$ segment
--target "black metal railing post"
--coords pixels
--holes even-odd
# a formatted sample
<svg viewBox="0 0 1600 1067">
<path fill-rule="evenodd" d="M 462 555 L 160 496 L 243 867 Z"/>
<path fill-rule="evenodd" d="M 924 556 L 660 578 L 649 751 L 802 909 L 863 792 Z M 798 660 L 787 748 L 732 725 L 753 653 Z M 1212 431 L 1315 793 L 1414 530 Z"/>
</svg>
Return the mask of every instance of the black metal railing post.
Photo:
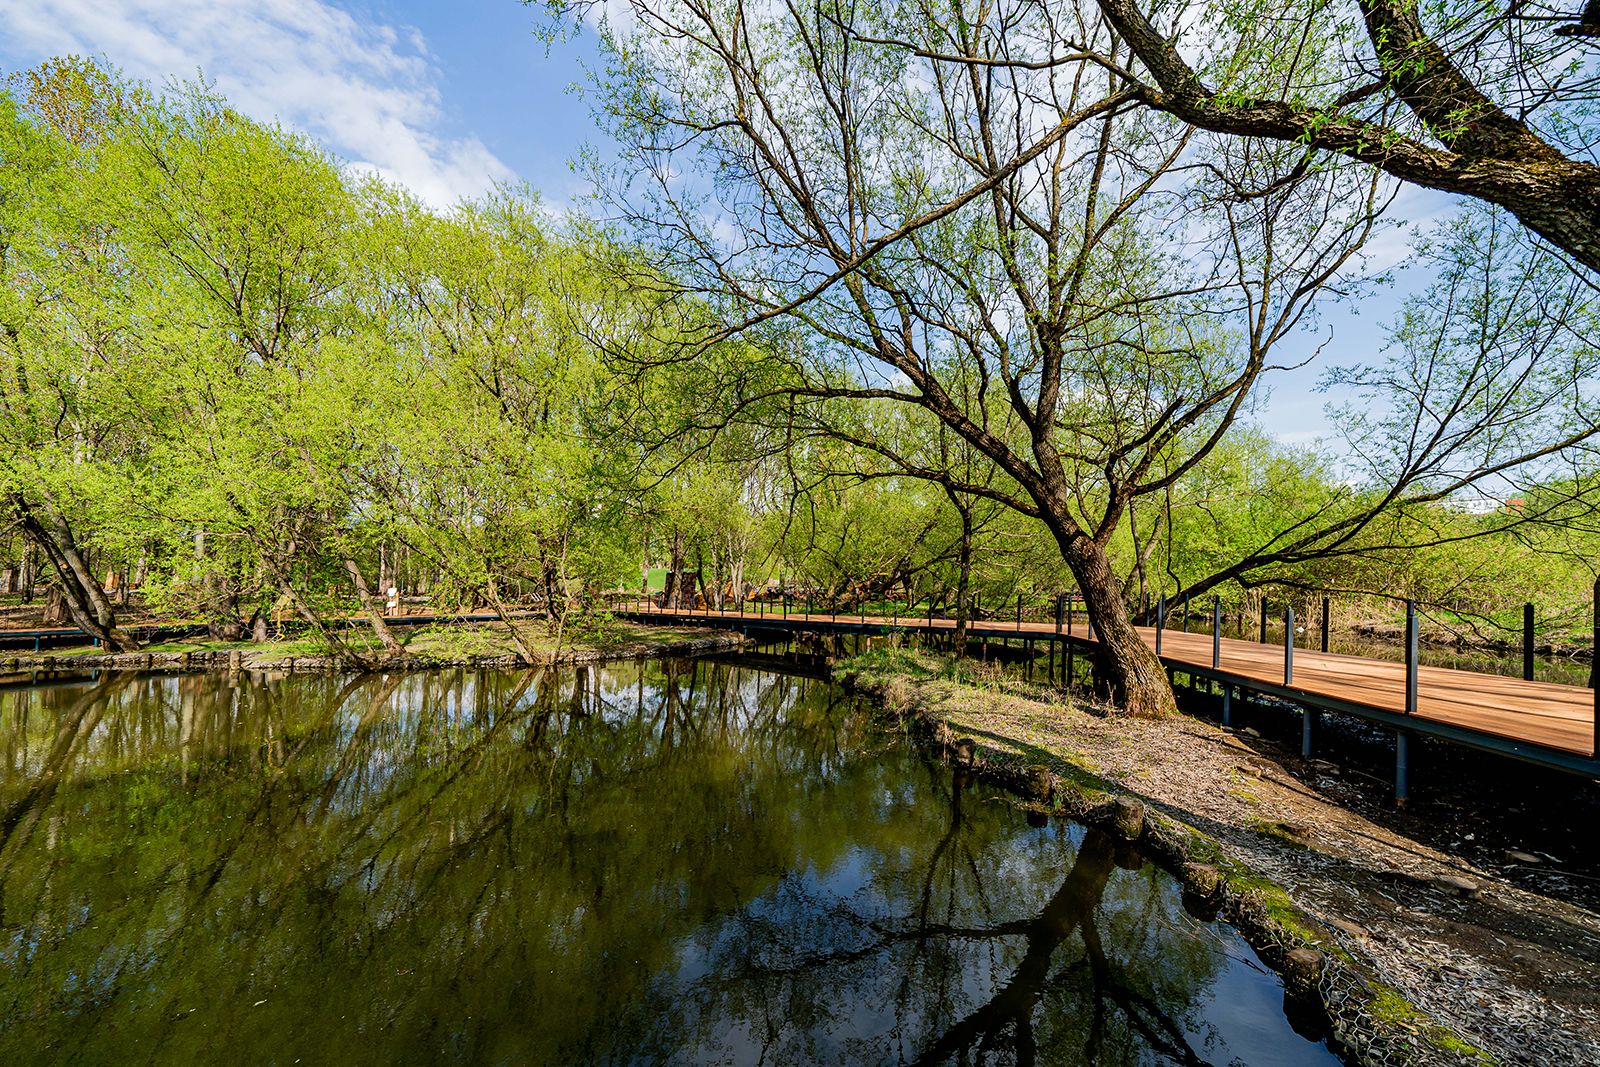
<svg viewBox="0 0 1600 1067">
<path fill-rule="evenodd" d="M 1220 669 L 1220 662 L 1223 616 L 1219 598 L 1214 598 L 1213 620 L 1212 667 L 1215 671 Z"/>
<path fill-rule="evenodd" d="M 1525 603 L 1523 613 L 1523 680 L 1532 681 L 1534 677 L 1534 605 L 1530 603 Z"/>
<path fill-rule="evenodd" d="M 1406 655 L 1405 696 L 1405 715 L 1416 714 L 1418 702 L 1418 673 L 1419 647 L 1418 624 L 1415 601 L 1406 600 L 1406 626 L 1405 633 Z"/>
<path fill-rule="evenodd" d="M 1268 628 L 1268 600 L 1263 596 L 1261 602 L 1260 630 L 1259 643 L 1263 644 L 1267 644 Z"/>
<path fill-rule="evenodd" d="M 1022 628 L 1023 597 L 1021 594 L 1018 594 L 1016 602 L 1016 628 L 1019 632 Z"/>
<path fill-rule="evenodd" d="M 1065 594 L 1058 594 L 1055 607 L 1055 627 L 1056 633 L 1061 634 L 1063 627 L 1065 598 Z"/>
<path fill-rule="evenodd" d="M 1293 675 L 1293 662 L 1295 631 L 1295 616 L 1292 606 L 1285 608 L 1284 672 L 1284 685 L 1292 685 Z"/>
<path fill-rule="evenodd" d="M 1164 595 L 1158 599 L 1156 610 L 1155 629 L 1155 652 L 1158 657 L 1162 650 L 1162 638 L 1165 620 L 1166 608 L 1166 602 Z"/>
<path fill-rule="evenodd" d="M 1320 644 L 1320 650 L 1325 653 L 1329 651 L 1330 617 L 1330 600 L 1325 595 L 1321 600 Z"/>
</svg>

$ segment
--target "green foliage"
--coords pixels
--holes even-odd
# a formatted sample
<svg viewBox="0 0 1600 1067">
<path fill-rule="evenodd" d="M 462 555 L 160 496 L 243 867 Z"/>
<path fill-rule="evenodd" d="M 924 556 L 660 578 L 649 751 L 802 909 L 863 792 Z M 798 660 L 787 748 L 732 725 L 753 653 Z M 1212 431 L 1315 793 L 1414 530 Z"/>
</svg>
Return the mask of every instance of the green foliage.
<svg viewBox="0 0 1600 1067">
<path fill-rule="evenodd" d="M 630 468 L 589 433 L 588 417 L 608 388 L 581 323 L 602 292 L 584 257 L 531 195 L 510 189 L 442 215 L 375 181 L 356 177 L 307 139 L 242 117 L 202 84 L 157 95 L 88 64 L 40 71 L 29 98 L 0 93 L 0 441 L 0 494 L 75 539 L 93 573 L 133 569 L 150 604 L 239 632 L 253 616 L 293 614 L 309 619 L 350 612 L 363 581 L 376 609 L 400 583 L 446 607 L 543 608 L 556 622 L 627 566 L 618 522 Z"/>
<path fill-rule="evenodd" d="M 804 318 L 712 343 L 730 294 L 708 286 L 689 301 L 616 234 L 555 216 L 530 191 L 511 187 L 441 213 L 383 182 L 350 173 L 314 142 L 243 117 L 203 84 L 157 93 L 86 62 L 61 60 L 14 82 L 0 107 L 0 499 L 41 517 L 55 538 L 73 541 L 92 577 L 131 576 L 149 608 L 210 623 L 228 641 L 273 618 L 319 619 L 421 600 L 433 608 L 543 613 L 557 641 L 568 624 L 603 630 L 607 594 L 672 587 L 681 602 L 724 606 L 783 590 L 820 606 L 954 614 L 961 589 L 989 615 L 1047 617 L 1054 597 L 1078 590 L 1063 561 L 1061 516 L 1044 521 L 1017 480 L 925 408 L 893 399 Z M 1386 597 L 1413 597 L 1447 625 L 1494 634 L 1519 626 L 1522 601 L 1536 601 L 1547 634 L 1583 635 L 1597 543 L 1586 468 L 1539 467 L 1500 494 L 1523 505 L 1473 507 L 1457 476 L 1593 428 L 1582 386 L 1564 406 L 1558 395 L 1595 376 L 1595 305 L 1567 271 L 1514 241 L 1502 218 L 1478 211 L 1450 220 L 1422 249 L 1437 267 L 1437 285 L 1405 308 L 1384 361 L 1330 372 L 1329 386 L 1349 393 L 1345 448 L 1285 448 L 1242 421 L 1207 444 L 1220 423 L 1208 415 L 1147 452 L 1143 489 L 1116 503 L 1101 448 L 1132 441 L 1175 400 L 1212 390 L 1237 360 L 1241 338 L 1178 298 L 1138 319 L 1141 359 L 1118 356 L 1116 315 L 1088 316 L 1076 336 L 1053 430 L 1071 492 L 1061 512 L 1099 538 L 1127 601 L 1198 590 L 1234 611 L 1254 606 L 1262 586 L 1279 602 L 1331 592 L 1374 596 L 1364 610 L 1382 616 Z M 918 277 L 930 300 L 960 302 L 997 289 L 1007 268 L 1047 276 L 1054 268 L 1027 242 L 1008 249 L 984 212 L 959 212 L 917 231 L 914 248 L 885 250 L 882 271 L 935 262 L 955 278 Z M 1080 266 L 1083 305 L 1164 286 L 1178 268 L 1144 222 L 1111 219 Z M 1031 446 L 1015 409 L 959 344 L 931 344 L 925 358 L 950 400 L 1018 455 Z M 863 194 L 898 214 L 925 207 L 935 175 L 906 172 Z M 1229 164 L 1263 179 L 1291 162 L 1265 150 Z M 4 531 L 0 566 L 38 548 Z M 1203 185 L 1192 191 L 1211 211 L 1228 191 Z M 1277 33 L 1241 14 L 1235 33 Z M 1221 86 L 1256 76 L 1241 58 Z"/>
</svg>

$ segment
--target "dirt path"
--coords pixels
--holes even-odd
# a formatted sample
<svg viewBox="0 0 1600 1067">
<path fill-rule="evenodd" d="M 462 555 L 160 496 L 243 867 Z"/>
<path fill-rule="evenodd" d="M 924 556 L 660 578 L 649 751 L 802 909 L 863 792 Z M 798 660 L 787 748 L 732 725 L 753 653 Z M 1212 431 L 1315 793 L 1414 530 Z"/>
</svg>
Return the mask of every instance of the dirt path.
<svg viewBox="0 0 1600 1067">
<path fill-rule="evenodd" d="M 1264 741 L 1185 716 L 1155 722 L 1106 717 L 1072 706 L 1029 699 L 994 689 L 926 679 L 917 683 L 920 705 L 986 748 L 1064 771 L 1070 766 L 1108 780 L 1133 796 L 1215 839 L 1237 860 L 1281 884 L 1300 907 L 1332 929 L 1341 944 L 1412 1002 L 1505 1063 L 1600 1064 L 1600 915 L 1590 908 L 1515 884 L 1495 872 L 1414 839 L 1352 810 L 1345 774 L 1334 765 L 1283 758 Z"/>
</svg>

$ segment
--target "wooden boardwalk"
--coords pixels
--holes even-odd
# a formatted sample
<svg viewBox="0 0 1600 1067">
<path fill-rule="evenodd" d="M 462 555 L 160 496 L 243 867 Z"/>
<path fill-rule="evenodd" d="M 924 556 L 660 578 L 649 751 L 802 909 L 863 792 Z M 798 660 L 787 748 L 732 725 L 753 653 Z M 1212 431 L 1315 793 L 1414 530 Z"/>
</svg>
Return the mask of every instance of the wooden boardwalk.
<svg viewBox="0 0 1600 1067">
<path fill-rule="evenodd" d="M 1418 668 L 1416 717 L 1511 739 L 1525 741 L 1581 756 L 1594 753 L 1595 698 L 1591 689 L 1424 665 Z M 1220 671 L 1230 675 L 1317 697 L 1346 702 L 1397 715 L 1405 715 L 1406 664 L 1298 648 L 1293 653 L 1293 682 L 1284 685 L 1284 647 L 1233 639 L 1222 640 Z M 1211 635 L 1165 631 L 1162 636 L 1163 661 L 1209 669 L 1213 658 Z M 1154 645 L 1154 628 L 1140 628 L 1148 644 Z"/>
<path fill-rule="evenodd" d="M 1165 629 L 1161 635 L 1161 660 L 1172 669 L 1296 701 L 1321 710 L 1344 711 L 1453 740 L 1494 750 L 1585 773 L 1600 774 L 1600 756 L 1596 752 L 1596 695 L 1589 688 L 1428 666 L 1418 667 L 1416 712 L 1406 714 L 1406 664 L 1296 647 L 1291 682 L 1284 682 L 1284 646 L 1225 637 L 1221 642 L 1219 667 L 1213 669 L 1213 636 Z M 953 620 L 910 616 L 891 618 L 874 616 L 712 611 L 667 611 L 644 602 L 618 606 L 622 614 L 750 626 L 822 630 L 905 629 L 936 632 L 953 630 Z M 1049 623 L 986 620 L 970 626 L 972 637 L 1068 641 L 1080 647 L 1093 643 L 1080 615 L 1070 636 Z M 1153 627 L 1139 627 L 1147 643 L 1154 648 L 1157 636 Z M 1545 751 L 1547 759 L 1525 746 Z"/>
</svg>

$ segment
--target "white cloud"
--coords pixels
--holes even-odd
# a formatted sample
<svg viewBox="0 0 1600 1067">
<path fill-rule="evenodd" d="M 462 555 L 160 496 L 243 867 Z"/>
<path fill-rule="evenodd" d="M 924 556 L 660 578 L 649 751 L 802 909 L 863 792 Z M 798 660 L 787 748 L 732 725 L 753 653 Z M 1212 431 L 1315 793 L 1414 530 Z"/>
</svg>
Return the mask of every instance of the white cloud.
<svg viewBox="0 0 1600 1067">
<path fill-rule="evenodd" d="M 12 54 L 32 52 L 42 56 L 70 53 L 104 56 L 126 73 L 160 84 L 172 78 L 191 79 L 202 71 L 235 106 L 256 118 L 277 120 L 322 140 L 355 165 L 401 183 L 438 207 L 486 191 L 495 181 L 511 179 L 513 173 L 477 137 L 451 137 L 441 131 L 443 122 L 437 68 L 420 31 L 361 20 L 323 0 L 0 0 L 0 34 Z"/>
</svg>

